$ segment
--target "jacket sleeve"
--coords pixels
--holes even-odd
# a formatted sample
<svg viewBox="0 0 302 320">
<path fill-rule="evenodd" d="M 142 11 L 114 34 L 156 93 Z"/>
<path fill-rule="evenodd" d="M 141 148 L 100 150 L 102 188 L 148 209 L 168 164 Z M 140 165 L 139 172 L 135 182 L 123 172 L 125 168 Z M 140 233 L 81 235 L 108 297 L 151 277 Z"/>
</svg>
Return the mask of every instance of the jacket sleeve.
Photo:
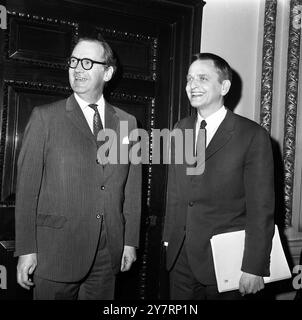
<svg viewBox="0 0 302 320">
<path fill-rule="evenodd" d="M 139 247 L 140 230 L 141 210 L 141 205 L 142 173 L 142 163 L 133 163 L 131 160 L 131 153 L 130 158 L 129 170 L 124 192 L 125 198 L 123 208 L 123 213 L 125 220 L 125 230 L 124 241 L 125 245 L 136 247 Z M 133 118 L 134 124 L 130 127 L 135 130 L 137 127 L 135 118 Z M 134 142 L 130 144 L 130 151 L 135 143 Z"/>
<path fill-rule="evenodd" d="M 18 158 L 17 171 L 18 169 L 16 193 L 15 220 L 16 247 L 14 255 L 16 256 L 33 253 L 37 253 L 36 238 L 36 211 L 38 203 L 39 192 L 42 180 L 44 156 L 45 136 L 45 125 L 41 117 L 39 108 L 35 108 L 32 112 L 30 119 L 25 130 L 20 153 Z"/>
<path fill-rule="evenodd" d="M 269 276 L 270 254 L 272 246 L 272 239 L 274 232 L 274 206 L 275 202 L 274 185 L 274 166 L 271 143 L 269 135 L 263 128 L 259 128 L 251 141 L 246 158 L 244 170 L 244 183 L 246 202 L 246 212 L 247 216 L 246 223 L 246 233 L 244 253 L 242 265 L 242 271 L 253 274 L 263 276 Z"/>
</svg>

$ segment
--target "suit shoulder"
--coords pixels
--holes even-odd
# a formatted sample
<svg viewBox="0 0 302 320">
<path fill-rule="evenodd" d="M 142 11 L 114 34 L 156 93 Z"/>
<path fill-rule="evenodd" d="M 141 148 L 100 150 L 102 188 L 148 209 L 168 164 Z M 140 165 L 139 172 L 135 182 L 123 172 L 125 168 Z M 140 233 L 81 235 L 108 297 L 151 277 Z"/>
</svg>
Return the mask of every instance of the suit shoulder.
<svg viewBox="0 0 302 320">
<path fill-rule="evenodd" d="M 249 130 L 255 133 L 263 132 L 264 133 L 268 134 L 266 130 L 259 124 L 256 122 L 252 120 L 237 114 L 233 113 L 233 115 L 236 120 L 236 124 L 240 127 L 241 127 L 245 130 Z"/>
<path fill-rule="evenodd" d="M 136 122 L 136 117 L 133 115 L 115 106 L 112 106 L 116 113 L 118 117 L 122 120 L 130 121 L 135 122 Z"/>
<path fill-rule="evenodd" d="M 183 118 L 178 121 L 174 126 L 174 129 L 178 128 L 182 129 L 180 128 L 187 128 L 189 123 L 195 122 L 195 117 L 191 116 L 189 116 L 184 118 Z"/>
<path fill-rule="evenodd" d="M 64 111 L 65 109 L 67 99 L 63 99 L 52 103 L 42 105 L 34 107 L 34 109 L 36 113 L 38 109 L 40 111 L 42 115 L 51 114 L 56 114 L 61 111 Z"/>
<path fill-rule="evenodd" d="M 43 121 L 45 124 L 51 122 L 53 118 L 57 117 L 61 117 L 65 109 L 66 103 L 66 99 L 63 99 L 52 103 L 36 106 L 33 109 L 29 121 L 34 121 L 38 120 L 39 121 Z"/>
</svg>

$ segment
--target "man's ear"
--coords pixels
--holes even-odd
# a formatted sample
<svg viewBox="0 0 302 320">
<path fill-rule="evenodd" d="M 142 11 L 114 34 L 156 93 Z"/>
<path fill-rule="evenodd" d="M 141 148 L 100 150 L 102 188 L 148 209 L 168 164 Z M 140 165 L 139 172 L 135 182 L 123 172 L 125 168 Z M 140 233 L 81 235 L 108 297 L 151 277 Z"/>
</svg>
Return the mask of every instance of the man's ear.
<svg viewBox="0 0 302 320">
<path fill-rule="evenodd" d="M 114 71 L 113 67 L 111 66 L 110 66 L 106 68 L 104 75 L 104 81 L 106 82 L 110 81 L 113 75 Z"/>
<path fill-rule="evenodd" d="M 229 92 L 231 85 L 231 84 L 230 80 L 223 80 L 222 84 L 221 91 L 222 96 L 224 96 Z"/>
</svg>

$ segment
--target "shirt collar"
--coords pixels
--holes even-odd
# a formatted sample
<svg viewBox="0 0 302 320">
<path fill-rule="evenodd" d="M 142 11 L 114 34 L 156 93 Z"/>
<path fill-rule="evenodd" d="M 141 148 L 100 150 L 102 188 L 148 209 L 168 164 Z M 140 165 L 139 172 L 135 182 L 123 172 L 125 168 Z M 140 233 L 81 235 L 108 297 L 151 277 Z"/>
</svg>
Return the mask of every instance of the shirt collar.
<svg viewBox="0 0 302 320">
<path fill-rule="evenodd" d="M 227 112 L 227 111 L 224 105 L 222 107 L 205 119 L 206 118 L 201 117 L 201 116 L 198 112 L 198 116 L 197 123 L 199 124 L 198 128 L 199 127 L 202 120 L 205 120 L 207 124 L 207 128 L 209 126 L 216 125 L 214 124 L 219 123 L 220 124 L 224 118 Z"/>
<path fill-rule="evenodd" d="M 84 100 L 76 93 L 74 93 L 75 98 L 82 110 L 83 111 L 88 107 L 89 103 L 88 103 Z M 103 93 L 100 98 L 96 103 L 98 106 L 99 111 L 101 109 L 99 108 L 104 108 L 105 103 L 103 95 Z"/>
</svg>

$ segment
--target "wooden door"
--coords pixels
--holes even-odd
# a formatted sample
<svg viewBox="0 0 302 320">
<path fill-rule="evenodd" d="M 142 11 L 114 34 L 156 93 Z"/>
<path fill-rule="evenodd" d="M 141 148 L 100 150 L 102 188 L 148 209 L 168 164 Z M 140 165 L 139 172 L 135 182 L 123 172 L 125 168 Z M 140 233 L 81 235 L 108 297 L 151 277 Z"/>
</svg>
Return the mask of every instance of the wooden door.
<svg viewBox="0 0 302 320">
<path fill-rule="evenodd" d="M 14 210 L 16 175 L 16 162 L 20 148 L 25 125 L 34 106 L 58 100 L 70 94 L 66 61 L 77 38 L 81 36 L 100 33 L 111 45 L 118 57 L 120 67 L 114 79 L 106 89 L 105 96 L 111 103 L 136 116 L 140 126 L 150 133 L 154 129 L 171 128 L 178 119 L 188 114 L 190 109 L 184 91 L 186 73 L 192 53 L 200 51 L 200 31 L 203 2 L 195 0 L 175 0 L 171 1 L 147 0 L 110 1 L 102 0 L 35 0 L 8 0 L 2 1 L 8 12 L 6 30 L 0 30 L 0 110 L 1 114 L 0 193 L 0 257 L 6 257 L 2 264 L 8 264 L 8 274 L 14 274 L 16 261 L 12 256 L 14 245 Z M 164 213 L 167 170 L 165 165 L 153 164 L 151 162 L 143 167 L 143 187 L 141 243 L 136 264 L 130 272 L 119 275 L 117 285 L 117 299 L 132 299 L 165 298 L 166 286 L 166 276 L 164 271 L 160 245 Z M 2 296 L 8 298 L 24 298 L 15 288 L 14 277 L 9 277 L 8 289 Z M 152 140 L 150 140 L 150 156 L 152 156 Z"/>
</svg>

